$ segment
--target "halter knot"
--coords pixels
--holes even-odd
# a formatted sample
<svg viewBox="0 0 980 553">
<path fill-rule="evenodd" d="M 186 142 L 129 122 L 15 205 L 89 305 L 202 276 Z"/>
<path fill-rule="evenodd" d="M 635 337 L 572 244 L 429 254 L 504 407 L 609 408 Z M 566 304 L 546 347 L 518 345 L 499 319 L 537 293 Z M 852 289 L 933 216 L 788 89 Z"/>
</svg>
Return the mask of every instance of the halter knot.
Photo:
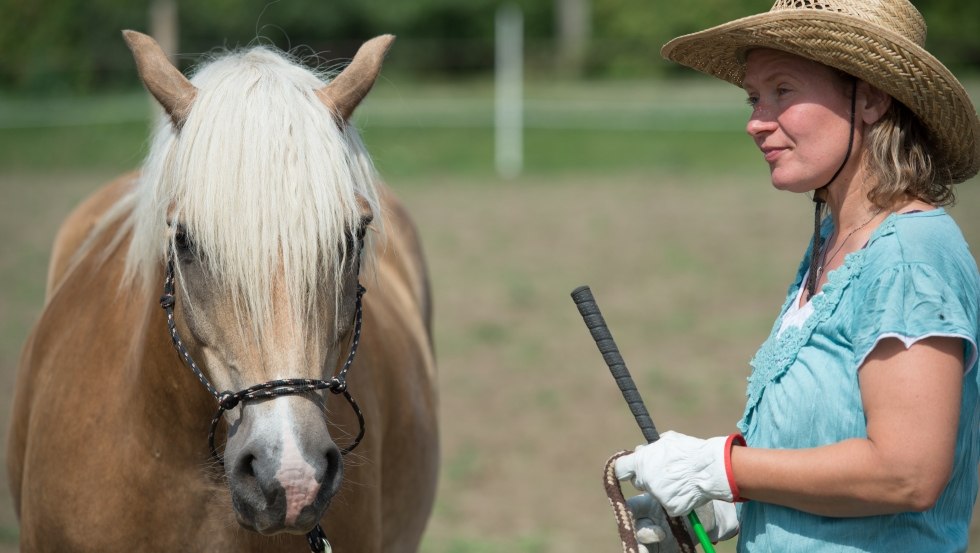
<svg viewBox="0 0 980 553">
<path fill-rule="evenodd" d="M 170 309 L 174 306 L 175 302 L 175 298 L 173 294 L 168 293 L 161 296 L 159 301 L 162 308 L 166 309 Z"/>
<path fill-rule="evenodd" d="M 220 394 L 218 398 L 218 404 L 221 409 L 227 411 L 235 408 L 239 403 L 241 398 L 236 394 L 229 391 L 225 391 Z"/>
<path fill-rule="evenodd" d="M 329 388 L 332 393 L 337 394 L 341 394 L 347 392 L 347 384 L 346 380 L 342 381 L 335 377 L 331 379 Z"/>
</svg>

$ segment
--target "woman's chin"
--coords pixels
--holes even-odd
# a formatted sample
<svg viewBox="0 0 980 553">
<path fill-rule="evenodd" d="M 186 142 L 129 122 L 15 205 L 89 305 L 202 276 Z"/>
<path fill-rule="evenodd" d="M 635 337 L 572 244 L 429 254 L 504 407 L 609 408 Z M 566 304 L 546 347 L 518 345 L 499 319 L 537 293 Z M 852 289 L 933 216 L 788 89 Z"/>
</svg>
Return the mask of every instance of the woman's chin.
<svg viewBox="0 0 980 553">
<path fill-rule="evenodd" d="M 821 187 L 813 183 L 811 179 L 802 179 L 789 177 L 773 172 L 771 175 L 771 184 L 777 190 L 796 193 L 809 193 Z"/>
</svg>

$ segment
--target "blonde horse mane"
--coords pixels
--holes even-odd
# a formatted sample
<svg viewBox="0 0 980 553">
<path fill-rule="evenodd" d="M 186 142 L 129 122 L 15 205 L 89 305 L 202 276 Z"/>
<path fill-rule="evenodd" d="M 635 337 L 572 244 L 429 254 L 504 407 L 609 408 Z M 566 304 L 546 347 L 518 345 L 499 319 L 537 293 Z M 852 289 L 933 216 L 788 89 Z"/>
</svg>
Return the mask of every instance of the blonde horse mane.
<svg viewBox="0 0 980 553">
<path fill-rule="evenodd" d="M 242 51 L 227 53 L 202 66 L 190 80 L 198 90 L 192 107 L 179 130 L 162 115 L 131 199 L 120 203 L 133 205 L 126 226 L 133 234 L 126 258 L 125 281 L 152 291 L 173 239 L 167 228 L 168 221 L 182 224 L 219 284 L 231 292 L 254 324 L 261 325 L 273 311 L 272 280 L 278 277 L 288 297 L 275 300 L 303 310 L 313 309 L 324 280 L 335 283 L 334 298 L 339 297 L 347 251 L 363 212 L 358 201 L 365 202 L 375 216 L 372 228 L 377 231 L 381 221 L 375 169 L 354 127 L 339 120 L 315 94 L 325 81 L 284 53 L 268 47 L 256 47 Z M 294 316 L 309 317 L 305 310 Z"/>
</svg>

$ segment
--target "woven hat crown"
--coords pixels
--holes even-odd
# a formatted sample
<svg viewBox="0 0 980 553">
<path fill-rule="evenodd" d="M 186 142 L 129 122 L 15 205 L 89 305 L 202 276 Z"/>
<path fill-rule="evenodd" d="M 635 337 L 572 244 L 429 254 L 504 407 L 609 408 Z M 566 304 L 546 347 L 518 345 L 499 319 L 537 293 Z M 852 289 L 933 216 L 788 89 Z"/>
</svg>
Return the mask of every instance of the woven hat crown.
<svg viewBox="0 0 980 553">
<path fill-rule="evenodd" d="M 783 10 L 799 10 L 803 9 L 832 11 L 866 21 L 871 24 L 901 35 L 921 47 L 925 47 L 926 37 L 926 24 L 924 18 L 912 4 L 907 2 L 894 2 L 875 0 L 777 0 L 769 12 L 777 12 Z"/>
</svg>

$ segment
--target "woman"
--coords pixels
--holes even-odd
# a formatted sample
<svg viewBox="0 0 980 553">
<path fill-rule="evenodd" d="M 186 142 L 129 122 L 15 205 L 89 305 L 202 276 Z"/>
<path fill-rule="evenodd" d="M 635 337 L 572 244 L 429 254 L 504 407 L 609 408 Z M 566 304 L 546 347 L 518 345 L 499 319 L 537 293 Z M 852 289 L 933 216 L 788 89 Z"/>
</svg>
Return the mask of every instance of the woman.
<svg viewBox="0 0 980 553">
<path fill-rule="evenodd" d="M 747 128 L 770 167 L 772 183 L 777 189 L 813 194 L 816 207 L 814 236 L 771 333 L 754 358 L 740 434 L 704 440 L 673 433 L 618 460 L 617 474 L 653 496 L 634 500 L 634 515 L 643 519 L 655 498 L 672 517 L 695 510 L 716 522 L 712 535 L 724 539 L 739 531 L 738 551 L 844 552 L 877 551 L 963 552 L 976 495 L 980 434 L 978 346 L 980 331 L 980 283 L 976 263 L 955 223 L 942 207 L 953 203 L 952 185 L 973 177 L 980 166 L 980 121 L 963 87 L 944 66 L 924 50 L 925 22 L 907 0 L 836 0 L 808 1 L 778 0 L 770 11 L 669 41 L 661 51 L 665 57 L 745 88 L 752 111 Z M 734 502 L 741 502 L 736 520 Z"/>
</svg>

